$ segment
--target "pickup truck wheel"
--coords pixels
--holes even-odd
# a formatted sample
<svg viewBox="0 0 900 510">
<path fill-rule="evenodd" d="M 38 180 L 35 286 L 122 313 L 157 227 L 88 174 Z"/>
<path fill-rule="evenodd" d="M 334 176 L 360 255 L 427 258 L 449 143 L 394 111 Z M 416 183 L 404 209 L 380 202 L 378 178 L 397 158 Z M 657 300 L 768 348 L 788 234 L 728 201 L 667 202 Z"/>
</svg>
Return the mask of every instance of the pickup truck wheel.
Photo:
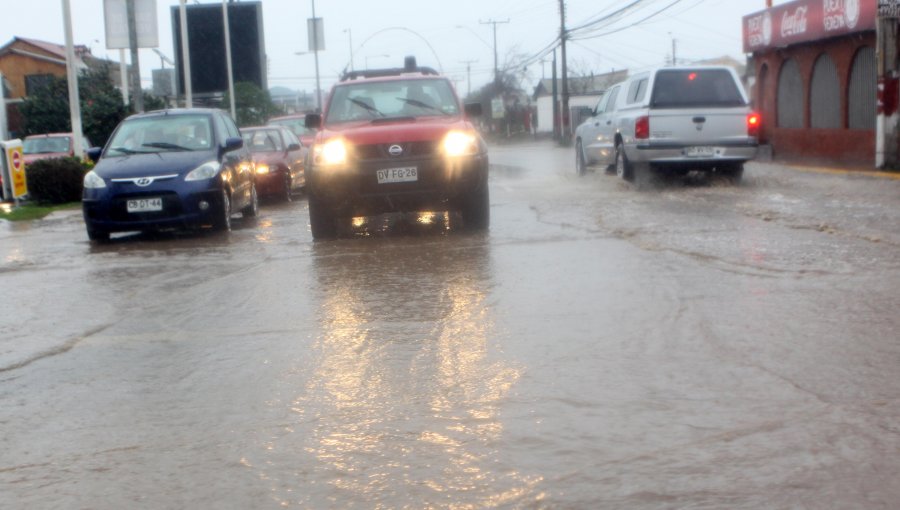
<svg viewBox="0 0 900 510">
<path fill-rule="evenodd" d="M 311 231 L 314 239 L 324 239 L 336 237 L 337 231 L 333 209 L 324 201 L 311 195 L 308 200 Z"/>
<path fill-rule="evenodd" d="M 484 230 L 489 227 L 490 217 L 490 209 L 489 190 L 486 184 L 482 189 L 463 199 L 461 206 L 461 214 L 466 227 L 475 230 Z"/>
<path fill-rule="evenodd" d="M 622 143 L 618 143 L 616 146 L 616 159 L 615 168 L 616 174 L 619 178 L 629 182 L 634 181 L 634 169 L 632 164 L 628 160 Z"/>
<path fill-rule="evenodd" d="M 586 172 L 587 166 L 584 155 L 582 143 L 580 139 L 576 141 L 575 149 L 576 165 L 576 174 L 579 176 L 584 176 Z"/>
<path fill-rule="evenodd" d="M 740 184 L 742 180 L 744 169 L 743 163 L 735 163 L 722 168 L 721 173 L 725 176 L 729 178 L 734 185 Z"/>
</svg>

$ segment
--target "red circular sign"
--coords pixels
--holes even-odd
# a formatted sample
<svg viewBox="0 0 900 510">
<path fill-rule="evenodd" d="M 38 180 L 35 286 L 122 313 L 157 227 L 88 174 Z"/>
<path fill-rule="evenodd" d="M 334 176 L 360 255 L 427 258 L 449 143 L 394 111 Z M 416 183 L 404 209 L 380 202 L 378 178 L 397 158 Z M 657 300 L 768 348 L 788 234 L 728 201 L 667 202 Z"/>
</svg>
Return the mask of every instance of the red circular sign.
<svg viewBox="0 0 900 510">
<path fill-rule="evenodd" d="M 12 164 L 13 168 L 17 171 L 21 170 L 22 161 L 21 158 L 21 153 L 18 151 L 13 151 L 12 154 Z"/>
</svg>

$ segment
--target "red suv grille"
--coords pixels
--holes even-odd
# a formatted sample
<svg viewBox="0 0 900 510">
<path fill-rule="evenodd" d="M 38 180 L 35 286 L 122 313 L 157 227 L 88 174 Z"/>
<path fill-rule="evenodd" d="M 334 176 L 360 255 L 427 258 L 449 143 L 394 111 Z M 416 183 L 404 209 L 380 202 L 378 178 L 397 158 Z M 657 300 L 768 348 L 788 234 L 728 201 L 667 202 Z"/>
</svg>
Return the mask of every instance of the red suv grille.
<svg viewBox="0 0 900 510">
<path fill-rule="evenodd" d="M 354 152 L 357 159 L 362 160 L 398 159 L 418 157 L 427 157 L 439 155 L 439 142 L 427 141 L 425 142 L 406 142 L 382 144 L 373 144 L 356 146 Z"/>
</svg>

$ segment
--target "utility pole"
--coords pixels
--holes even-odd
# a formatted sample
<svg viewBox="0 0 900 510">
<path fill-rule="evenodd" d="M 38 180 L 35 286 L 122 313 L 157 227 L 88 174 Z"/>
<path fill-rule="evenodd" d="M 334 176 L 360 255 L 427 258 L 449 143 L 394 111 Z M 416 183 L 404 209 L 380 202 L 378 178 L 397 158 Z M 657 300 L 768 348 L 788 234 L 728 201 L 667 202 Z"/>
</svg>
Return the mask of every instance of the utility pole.
<svg viewBox="0 0 900 510">
<path fill-rule="evenodd" d="M 130 49 L 131 59 L 131 76 L 132 82 L 131 86 L 135 111 L 139 113 L 144 112 L 144 106 L 142 90 L 140 79 L 136 18 L 134 0 L 126 0 L 126 7 Z M 74 134 L 79 137 L 79 132 Z"/>
<path fill-rule="evenodd" d="M 471 94 L 471 64 L 479 62 L 477 60 L 468 60 L 464 61 L 459 62 L 466 65 L 467 75 L 467 96 Z"/>
<path fill-rule="evenodd" d="M 561 126 L 558 89 L 557 81 L 557 58 L 556 49 L 553 50 L 552 69 L 552 100 L 553 122 L 553 137 L 556 142 L 560 140 L 560 131 Z"/>
<path fill-rule="evenodd" d="M 672 41 L 672 67 L 677 66 L 676 47 L 676 40 L 673 36 Z"/>
<path fill-rule="evenodd" d="M 569 99 L 567 71 L 566 43 L 568 36 L 566 27 L 565 0 L 559 0 L 560 10 L 560 18 L 561 22 L 560 31 L 561 61 L 562 87 L 562 138 L 561 143 L 564 145 L 569 145 L 571 138 L 571 130 L 569 116 Z"/>
<path fill-rule="evenodd" d="M 493 41 L 494 63 L 494 77 L 495 85 L 499 84 L 499 71 L 498 60 L 497 37 L 497 25 L 509 23 L 509 19 L 501 21 L 493 20 L 489 20 L 485 22 L 479 21 L 480 24 L 489 24 L 493 25 Z"/>
</svg>

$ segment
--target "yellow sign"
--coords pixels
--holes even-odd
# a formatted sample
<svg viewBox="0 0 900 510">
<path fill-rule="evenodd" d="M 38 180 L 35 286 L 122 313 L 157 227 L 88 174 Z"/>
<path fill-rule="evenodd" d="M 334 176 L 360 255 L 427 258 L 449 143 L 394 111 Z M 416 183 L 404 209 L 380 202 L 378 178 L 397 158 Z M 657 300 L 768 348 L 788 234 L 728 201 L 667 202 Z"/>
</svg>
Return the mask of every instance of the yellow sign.
<svg viewBox="0 0 900 510">
<path fill-rule="evenodd" d="M 21 145 L 7 148 L 6 154 L 10 172 L 13 197 L 16 198 L 22 197 L 28 193 L 24 160 Z"/>
</svg>

